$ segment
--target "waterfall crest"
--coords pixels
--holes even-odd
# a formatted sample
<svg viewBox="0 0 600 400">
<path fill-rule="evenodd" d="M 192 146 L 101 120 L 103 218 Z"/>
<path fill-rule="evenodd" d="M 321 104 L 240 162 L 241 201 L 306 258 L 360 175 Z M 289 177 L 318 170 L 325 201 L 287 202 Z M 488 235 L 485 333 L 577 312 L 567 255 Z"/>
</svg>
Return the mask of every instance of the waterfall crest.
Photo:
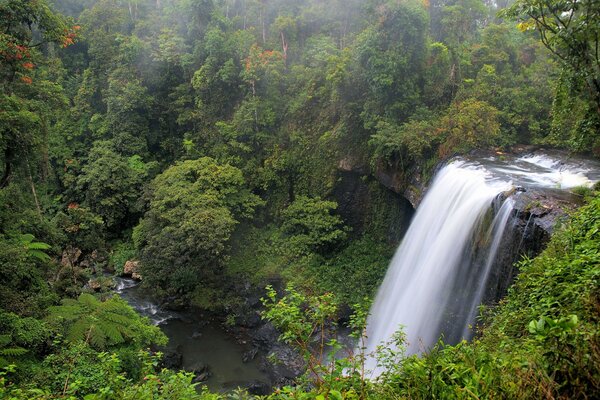
<svg viewBox="0 0 600 400">
<path fill-rule="evenodd" d="M 383 371 L 371 355 L 378 346 L 388 341 L 399 328 L 403 328 L 406 335 L 406 350 L 408 354 L 419 353 L 434 344 L 442 332 L 447 336 L 463 336 L 468 333 L 465 329 L 472 320 L 483 295 L 486 277 L 491 267 L 512 207 L 508 202 L 499 208 L 494 218 L 490 218 L 494 199 L 502 192 L 511 189 L 510 183 L 489 178 L 485 169 L 458 160 L 445 167 L 438 173 L 417 212 L 405 237 L 393 258 L 374 302 L 367 322 L 366 339 L 366 370 L 372 372 L 374 378 Z M 476 273 L 472 271 L 474 259 L 479 257 L 473 253 L 473 241 L 476 236 L 483 236 L 484 257 Z"/>
</svg>

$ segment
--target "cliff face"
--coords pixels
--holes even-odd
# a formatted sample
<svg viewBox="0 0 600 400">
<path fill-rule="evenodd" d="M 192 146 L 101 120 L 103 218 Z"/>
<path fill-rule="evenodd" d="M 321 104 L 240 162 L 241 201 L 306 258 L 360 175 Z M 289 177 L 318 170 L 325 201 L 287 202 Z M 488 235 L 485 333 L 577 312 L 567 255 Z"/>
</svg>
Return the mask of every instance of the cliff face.
<svg viewBox="0 0 600 400">
<path fill-rule="evenodd" d="M 532 258 L 538 255 L 546 246 L 553 232 L 566 218 L 568 214 L 582 204 L 581 197 L 570 192 L 548 189 L 524 189 L 524 192 L 517 192 L 511 196 L 515 201 L 513 219 L 504 236 L 486 292 L 485 301 L 489 303 L 496 302 L 506 295 L 508 288 L 513 282 L 518 272 L 515 263 L 524 257 Z"/>
<path fill-rule="evenodd" d="M 338 211 L 347 225 L 351 227 L 353 235 L 360 235 L 366 232 L 377 233 L 391 243 L 396 244 L 401 240 L 409 225 L 415 210 L 410 202 L 402 195 L 390 189 L 373 176 L 363 174 L 359 171 L 341 170 L 338 174 L 338 182 L 332 194 L 338 203 Z"/>
</svg>

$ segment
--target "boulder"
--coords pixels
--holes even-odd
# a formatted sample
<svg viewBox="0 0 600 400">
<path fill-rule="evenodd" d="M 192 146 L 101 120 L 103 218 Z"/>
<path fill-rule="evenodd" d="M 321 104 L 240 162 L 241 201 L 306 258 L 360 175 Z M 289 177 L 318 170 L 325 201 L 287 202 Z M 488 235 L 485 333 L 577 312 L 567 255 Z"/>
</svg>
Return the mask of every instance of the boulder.
<svg viewBox="0 0 600 400">
<path fill-rule="evenodd" d="M 66 267 L 71 267 L 75 266 L 82 254 L 82 251 L 78 248 L 76 248 L 69 246 L 62 252 L 61 262 L 61 266 Z"/>
<path fill-rule="evenodd" d="M 96 292 L 97 292 L 101 291 L 102 287 L 102 283 L 100 280 L 96 279 L 90 279 L 88 282 L 87 286 L 92 290 Z"/>
<path fill-rule="evenodd" d="M 272 387 L 267 383 L 257 380 L 253 381 L 252 381 L 245 386 L 246 391 L 250 394 L 252 395 L 261 396 L 265 396 L 271 394 L 272 391 Z"/>
<path fill-rule="evenodd" d="M 165 351 L 162 360 L 162 366 L 165 368 L 175 370 L 181 369 L 183 360 L 183 356 L 179 348 L 178 349 L 170 350 Z"/>
<path fill-rule="evenodd" d="M 123 275 L 131 277 L 133 279 L 137 280 L 141 280 L 142 278 L 139 272 L 139 261 L 133 260 L 129 260 L 124 264 L 123 271 Z"/>
<path fill-rule="evenodd" d="M 196 375 L 192 380 L 192 383 L 200 383 L 206 381 L 211 375 L 212 374 L 208 371 L 206 371 Z"/>
</svg>

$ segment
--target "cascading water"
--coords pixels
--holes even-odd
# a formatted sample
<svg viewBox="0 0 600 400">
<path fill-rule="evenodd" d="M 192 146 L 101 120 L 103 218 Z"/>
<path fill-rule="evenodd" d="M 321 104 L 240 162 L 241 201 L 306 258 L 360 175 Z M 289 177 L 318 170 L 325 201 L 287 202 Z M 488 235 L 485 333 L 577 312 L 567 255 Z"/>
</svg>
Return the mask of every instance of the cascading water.
<svg viewBox="0 0 600 400">
<path fill-rule="evenodd" d="M 445 341 L 450 343 L 470 338 L 478 307 L 484 298 L 488 280 L 508 225 L 513 207 L 513 199 L 499 195 L 513 188 L 513 184 L 558 189 L 563 189 L 579 185 L 591 186 L 600 176 L 591 170 L 581 170 L 579 165 L 568 164 L 544 155 L 531 155 L 508 161 L 491 157 L 476 163 L 456 161 L 444 167 L 437 175 L 417 211 L 409 229 L 394 256 L 372 306 L 367 323 L 365 349 L 365 368 L 375 379 L 384 369 L 373 356 L 379 345 L 386 345 L 396 351 L 391 340 L 396 332 L 402 328 L 406 336 L 405 350 L 407 354 L 416 354 L 429 348 L 443 335 Z"/>
<path fill-rule="evenodd" d="M 400 327 L 404 327 L 407 343 L 407 352 L 412 355 L 433 344 L 440 336 L 440 330 L 448 316 L 446 305 L 452 302 L 451 296 L 461 272 L 469 261 L 469 245 L 474 234 L 489 210 L 493 200 L 501 192 L 510 189 L 510 185 L 503 182 L 487 183 L 485 170 L 471 167 L 461 162 L 455 162 L 444 167 L 438 174 L 417 212 L 413 221 L 391 263 L 383 283 L 378 292 L 367 323 L 366 354 L 373 353 L 379 345 L 389 340 Z M 366 369 L 378 376 L 381 371 L 374 358 L 367 357 Z"/>
</svg>

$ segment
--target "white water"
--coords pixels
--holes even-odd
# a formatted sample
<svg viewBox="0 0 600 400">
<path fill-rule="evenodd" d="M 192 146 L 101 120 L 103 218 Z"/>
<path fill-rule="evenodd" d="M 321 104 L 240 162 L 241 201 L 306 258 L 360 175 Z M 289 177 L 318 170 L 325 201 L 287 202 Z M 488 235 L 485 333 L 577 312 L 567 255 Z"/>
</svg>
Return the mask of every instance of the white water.
<svg viewBox="0 0 600 400">
<path fill-rule="evenodd" d="M 441 326 L 446 318 L 445 312 L 457 283 L 457 272 L 469 258 L 464 256 L 469 252 L 472 237 L 496 196 L 511 187 L 510 183 L 499 181 L 489 182 L 489 176 L 484 168 L 470 166 L 462 162 L 454 162 L 443 168 L 438 174 L 419 208 L 401 245 L 393 258 L 383 283 L 378 292 L 367 323 L 366 358 L 366 370 L 371 371 L 374 377 L 380 375 L 382 368 L 371 355 L 379 345 L 388 341 L 399 328 L 404 327 L 407 341 L 406 349 L 408 354 L 418 353 L 438 341 Z"/>
<path fill-rule="evenodd" d="M 406 336 L 405 354 L 417 354 L 433 346 L 443 333 L 446 341 L 457 341 L 463 338 L 468 339 L 472 333 L 471 327 L 484 296 L 487 282 L 495 263 L 505 230 L 509 223 L 514 201 L 509 199 L 500 204 L 491 223 L 492 202 L 501 192 L 510 190 L 515 185 L 538 188 L 565 189 L 580 186 L 590 187 L 600 179 L 600 168 L 592 161 L 581 162 L 573 159 L 564 162 L 563 158 L 544 154 L 532 154 L 518 158 L 491 157 L 476 163 L 456 161 L 446 166 L 438 173 L 418 210 L 404 239 L 393 258 L 370 311 L 366 332 L 366 369 L 375 378 L 385 370 L 373 355 L 379 345 L 385 345 L 398 352 L 390 340 L 402 328 Z"/>
<path fill-rule="evenodd" d="M 468 324 L 476 319 L 478 306 L 481 304 L 488 279 L 502 241 L 510 216 L 513 211 L 514 204 L 514 200 L 509 198 L 503 202 L 502 206 L 495 216 L 491 226 L 486 235 L 486 239 L 491 242 L 488 251 L 483 271 L 479 272 L 476 277 L 477 282 L 475 286 L 476 290 L 470 300 L 470 304 L 465 305 L 470 308 L 467 316 L 466 323 Z M 471 335 L 472 331 L 469 325 L 465 325 L 462 332 L 462 337 L 467 338 Z"/>
</svg>

